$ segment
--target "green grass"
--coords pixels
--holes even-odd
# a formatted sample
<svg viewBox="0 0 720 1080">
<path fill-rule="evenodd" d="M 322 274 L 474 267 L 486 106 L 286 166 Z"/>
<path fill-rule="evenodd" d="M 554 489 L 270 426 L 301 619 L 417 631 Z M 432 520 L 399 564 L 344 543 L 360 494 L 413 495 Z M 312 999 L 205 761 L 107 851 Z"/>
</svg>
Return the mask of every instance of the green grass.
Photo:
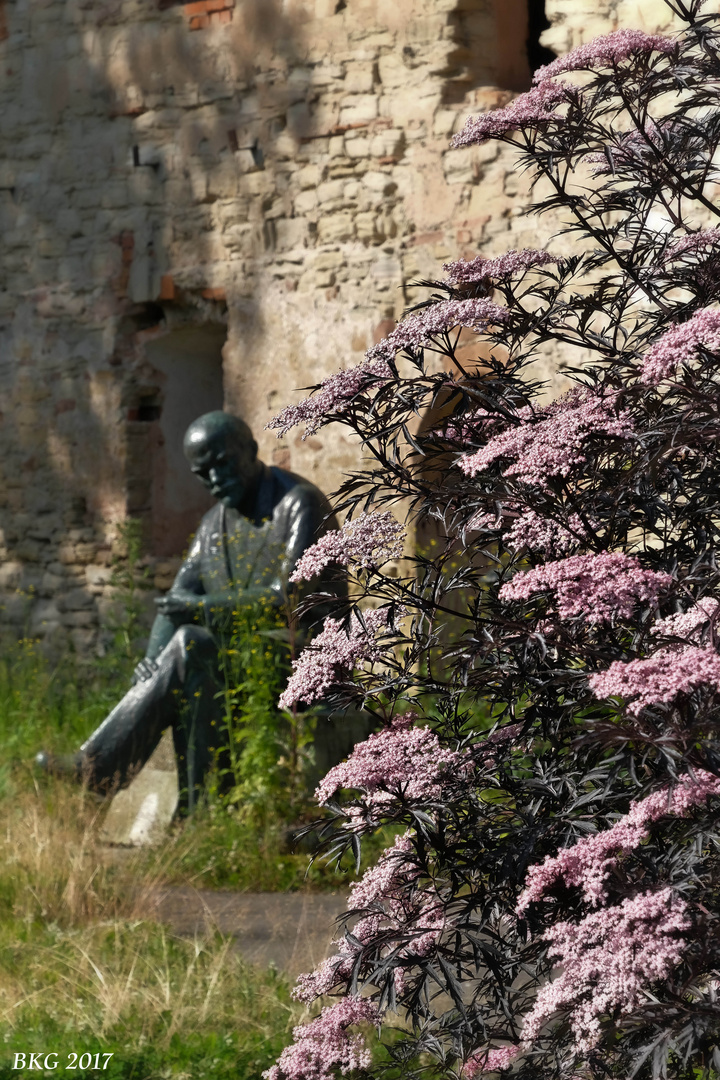
<svg viewBox="0 0 720 1080">
<path fill-rule="evenodd" d="M 60 783 L 50 783 L 38 789 L 18 791 L 13 799 L 0 799 L 0 1076 L 25 1074 L 12 1067 L 17 1053 L 57 1052 L 65 1064 L 69 1053 L 112 1053 L 106 1073 L 116 1077 L 256 1077 L 272 1063 L 302 1015 L 302 1009 L 290 1001 L 288 980 L 271 970 L 255 969 L 244 963 L 232 940 L 209 932 L 188 941 L 147 917 L 149 895 L 160 881 L 147 870 L 141 854 L 115 863 L 96 844 L 98 809 L 93 799 Z M 72 1075 L 100 1075 L 92 1070 L 75 1070 Z"/>
<path fill-rule="evenodd" d="M 173 828 L 163 846 L 112 861 L 96 841 L 105 806 L 84 792 L 62 781 L 35 776 L 31 759 L 40 746 L 58 752 L 74 750 L 106 714 L 128 684 L 130 658 L 89 666 L 67 660 L 55 668 L 47 664 L 34 643 L 26 640 L 5 652 L 0 664 L 0 739 L 5 750 L 0 771 L 0 1079 L 39 1073 L 12 1067 L 17 1053 L 58 1053 L 57 1075 L 100 1077 L 94 1069 L 66 1069 L 69 1054 L 113 1054 L 104 1073 L 109 1077 L 138 1080 L 211 1077 L 256 1080 L 290 1040 L 292 1027 L 303 1019 L 304 1010 L 291 1000 L 289 982 L 276 972 L 248 967 L 229 940 L 210 933 L 193 940 L 181 939 L 147 917 L 147 892 L 168 883 L 249 891 L 346 890 L 356 875 L 348 865 L 340 874 L 322 862 L 285 850 L 285 823 L 268 805 L 248 818 L 213 795 L 192 819 Z M 393 839 L 385 833 L 366 851 L 365 864 Z"/>
<path fill-rule="evenodd" d="M 72 1061 L 68 1053 L 112 1054 L 103 1073 L 109 1077 L 256 1077 L 272 1064 L 290 1036 L 290 1028 L 301 1012 L 290 1000 L 287 980 L 270 970 L 262 972 L 249 968 L 232 948 L 232 942 L 216 936 L 192 941 L 179 940 L 154 923 L 116 920 L 112 923 L 66 930 L 4 922 L 0 951 L 0 1077 L 19 1074 L 13 1067 L 18 1053 L 58 1053 L 59 1072 Z M 99 1076 L 95 1069 L 72 1070 L 73 1076 Z"/>
</svg>

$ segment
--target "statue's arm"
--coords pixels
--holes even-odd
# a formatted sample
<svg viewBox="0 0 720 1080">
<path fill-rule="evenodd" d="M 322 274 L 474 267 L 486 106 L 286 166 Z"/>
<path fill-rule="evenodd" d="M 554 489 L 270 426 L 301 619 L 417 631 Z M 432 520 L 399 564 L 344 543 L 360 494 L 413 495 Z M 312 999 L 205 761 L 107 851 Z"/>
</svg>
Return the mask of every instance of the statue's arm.
<svg viewBox="0 0 720 1080">
<path fill-rule="evenodd" d="M 202 608 L 204 596 L 201 574 L 201 548 L 199 540 L 196 538 L 169 591 L 155 601 L 158 610 L 152 626 L 144 659 L 135 668 L 134 681 L 148 678 L 156 668 L 155 660 L 169 642 L 179 626 L 194 622 Z"/>
</svg>

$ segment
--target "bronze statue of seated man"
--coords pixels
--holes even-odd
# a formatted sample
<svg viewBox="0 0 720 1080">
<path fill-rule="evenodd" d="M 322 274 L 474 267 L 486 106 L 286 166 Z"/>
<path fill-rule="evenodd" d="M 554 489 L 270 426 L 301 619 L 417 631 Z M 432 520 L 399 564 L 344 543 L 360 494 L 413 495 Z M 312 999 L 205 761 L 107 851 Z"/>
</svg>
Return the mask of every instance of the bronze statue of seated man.
<svg viewBox="0 0 720 1080">
<path fill-rule="evenodd" d="M 338 526 L 327 500 L 318 487 L 282 468 L 265 466 L 257 457 L 257 445 L 248 426 L 235 416 L 219 411 L 203 415 L 190 426 L 184 438 L 184 452 L 191 469 L 219 502 L 203 518 L 169 593 L 155 601 L 158 609 L 151 631 L 145 657 L 137 664 L 131 688 L 74 756 L 56 757 L 41 751 L 35 760 L 44 770 L 72 775 L 95 791 L 106 792 L 123 786 L 141 768 L 156 747 L 165 728 L 171 726 L 181 788 L 181 809 L 192 810 L 214 757 L 227 737 L 223 730 L 218 647 L 237 607 L 265 601 L 284 610 L 288 601 L 288 579 L 302 553 L 324 532 Z M 333 580 L 316 586 L 338 594 L 345 586 L 336 576 Z"/>
</svg>

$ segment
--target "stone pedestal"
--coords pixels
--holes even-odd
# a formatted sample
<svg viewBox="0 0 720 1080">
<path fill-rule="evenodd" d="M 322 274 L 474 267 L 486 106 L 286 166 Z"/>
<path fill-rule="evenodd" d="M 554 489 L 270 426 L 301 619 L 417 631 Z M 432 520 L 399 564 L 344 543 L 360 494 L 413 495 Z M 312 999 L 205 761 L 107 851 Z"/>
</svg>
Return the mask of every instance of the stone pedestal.
<svg viewBox="0 0 720 1080">
<path fill-rule="evenodd" d="M 171 733 L 168 728 L 164 733 L 158 746 L 146 764 L 127 788 L 121 790 L 114 796 L 100 831 L 100 839 L 103 843 L 127 847 L 149 846 L 161 842 L 177 808 L 179 789 Z"/>
</svg>

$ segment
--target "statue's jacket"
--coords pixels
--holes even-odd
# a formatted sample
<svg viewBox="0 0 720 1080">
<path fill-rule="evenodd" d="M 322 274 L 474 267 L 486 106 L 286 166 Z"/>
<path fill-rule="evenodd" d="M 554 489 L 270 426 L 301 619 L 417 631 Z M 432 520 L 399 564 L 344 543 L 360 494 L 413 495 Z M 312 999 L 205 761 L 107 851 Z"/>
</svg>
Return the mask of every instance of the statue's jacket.
<svg viewBox="0 0 720 1080">
<path fill-rule="evenodd" d="M 288 579 L 301 554 L 325 532 L 338 526 L 327 499 L 315 485 L 289 471 L 264 465 L 252 520 L 219 502 L 205 514 L 194 537 L 176 583 L 192 581 L 194 590 L 205 595 L 235 593 L 241 604 L 245 593 L 250 599 L 258 594 L 281 606 L 285 606 L 289 593 Z M 336 572 L 327 580 L 315 580 L 307 591 L 329 591 L 337 595 L 346 594 L 346 585 Z M 296 586 L 292 593 L 293 604 L 300 600 L 300 591 Z"/>
</svg>

